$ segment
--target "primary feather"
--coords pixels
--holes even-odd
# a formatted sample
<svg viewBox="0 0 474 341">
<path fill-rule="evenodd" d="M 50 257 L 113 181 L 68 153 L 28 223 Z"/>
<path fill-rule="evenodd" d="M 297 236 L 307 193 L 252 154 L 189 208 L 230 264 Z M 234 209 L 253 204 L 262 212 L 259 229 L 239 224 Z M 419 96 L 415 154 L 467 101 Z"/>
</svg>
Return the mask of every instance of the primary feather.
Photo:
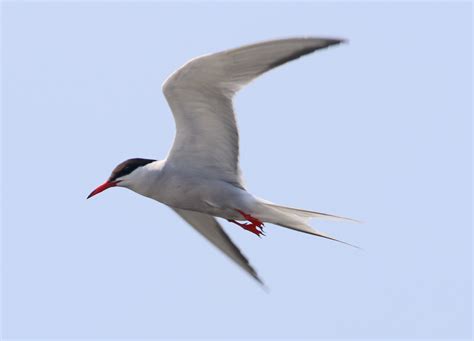
<svg viewBox="0 0 474 341">
<path fill-rule="evenodd" d="M 172 110 L 175 119 L 176 129 L 175 139 L 166 161 L 177 168 L 184 168 L 195 174 L 199 174 L 218 179 L 243 187 L 239 166 L 239 136 L 232 101 L 235 93 L 261 74 L 287 62 L 317 50 L 341 43 L 344 40 L 324 38 L 293 38 L 264 42 L 194 58 L 171 75 L 163 85 L 163 92 Z"/>
</svg>

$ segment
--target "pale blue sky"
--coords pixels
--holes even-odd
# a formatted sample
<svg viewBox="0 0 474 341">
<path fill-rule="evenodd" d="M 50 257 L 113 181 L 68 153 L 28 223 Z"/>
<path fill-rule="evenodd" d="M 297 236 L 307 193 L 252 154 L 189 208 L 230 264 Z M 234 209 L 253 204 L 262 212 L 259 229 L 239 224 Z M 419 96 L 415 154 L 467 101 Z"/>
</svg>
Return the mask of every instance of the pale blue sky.
<svg viewBox="0 0 474 341">
<path fill-rule="evenodd" d="M 470 3 L 220 3 L 90 2 L 5 2 L 2 6 L 2 162 L 3 170 L 2 247 L 2 319 L 4 336 L 31 338 L 224 338 L 375 338 L 470 338 L 472 311 L 471 163 L 472 11 Z M 131 157 L 164 158 L 174 135 L 174 122 L 159 87 L 168 75 L 191 57 L 261 40 L 303 35 L 344 37 L 351 43 L 316 53 L 268 73 L 240 93 L 235 100 L 241 134 L 241 163 L 249 191 L 277 203 L 364 219 L 365 224 L 314 221 L 314 226 L 339 238 L 362 247 L 363 251 L 270 225 L 262 240 L 224 221 L 225 228 L 271 289 L 267 293 L 166 207 L 123 189 L 112 189 L 89 201 L 84 198 L 120 162 Z"/>
</svg>

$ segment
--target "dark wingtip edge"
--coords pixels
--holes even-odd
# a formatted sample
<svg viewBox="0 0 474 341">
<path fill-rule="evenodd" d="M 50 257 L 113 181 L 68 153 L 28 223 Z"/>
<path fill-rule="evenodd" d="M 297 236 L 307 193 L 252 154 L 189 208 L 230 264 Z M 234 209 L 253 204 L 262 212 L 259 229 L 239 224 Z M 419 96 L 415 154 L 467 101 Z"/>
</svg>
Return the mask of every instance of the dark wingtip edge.
<svg viewBox="0 0 474 341">
<path fill-rule="evenodd" d="M 309 37 L 304 39 L 312 40 L 317 40 L 319 43 L 324 42 L 322 45 L 310 46 L 301 49 L 296 51 L 289 55 L 275 61 L 269 64 L 267 68 L 262 73 L 284 64 L 288 62 L 301 57 L 308 54 L 312 53 L 317 50 L 326 48 L 330 46 L 335 45 L 342 43 L 346 43 L 348 41 L 344 39 L 334 38 L 313 38 Z"/>
<path fill-rule="evenodd" d="M 258 276 L 253 276 L 253 277 L 260 285 L 260 286 L 267 294 L 270 293 L 270 289 L 269 288 Z"/>
<path fill-rule="evenodd" d="M 325 39 L 327 43 L 326 47 L 327 47 L 334 45 L 343 44 L 347 44 L 350 42 L 346 39 L 340 38 L 323 38 Z"/>
<path fill-rule="evenodd" d="M 251 269 L 253 270 L 250 274 L 254 280 L 258 282 L 260 284 L 264 291 L 269 292 L 269 288 L 267 286 L 263 281 L 258 275 L 254 269 L 252 267 Z"/>
</svg>

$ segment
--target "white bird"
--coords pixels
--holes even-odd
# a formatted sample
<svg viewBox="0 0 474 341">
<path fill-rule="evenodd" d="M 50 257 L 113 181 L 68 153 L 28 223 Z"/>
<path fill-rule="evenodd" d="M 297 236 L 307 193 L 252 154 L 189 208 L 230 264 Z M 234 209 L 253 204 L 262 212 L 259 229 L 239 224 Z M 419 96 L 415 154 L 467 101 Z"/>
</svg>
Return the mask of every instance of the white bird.
<svg viewBox="0 0 474 341">
<path fill-rule="evenodd" d="M 115 168 L 107 181 L 95 189 L 87 199 L 111 187 L 124 187 L 169 206 L 187 222 L 258 281 L 263 283 L 245 257 L 226 234 L 215 217 L 224 218 L 259 236 L 265 222 L 274 224 L 328 239 L 339 241 L 311 228 L 307 221 L 311 218 L 351 219 L 318 212 L 280 206 L 252 195 L 244 187 L 239 166 L 239 137 L 232 100 L 235 93 L 261 74 L 287 62 L 320 49 L 344 42 L 339 39 L 317 38 L 292 38 L 263 42 L 192 59 L 172 74 L 164 83 L 162 89 L 173 113 L 176 125 L 176 135 L 171 149 L 165 160 L 155 160 L 136 158 L 124 161 Z"/>
</svg>

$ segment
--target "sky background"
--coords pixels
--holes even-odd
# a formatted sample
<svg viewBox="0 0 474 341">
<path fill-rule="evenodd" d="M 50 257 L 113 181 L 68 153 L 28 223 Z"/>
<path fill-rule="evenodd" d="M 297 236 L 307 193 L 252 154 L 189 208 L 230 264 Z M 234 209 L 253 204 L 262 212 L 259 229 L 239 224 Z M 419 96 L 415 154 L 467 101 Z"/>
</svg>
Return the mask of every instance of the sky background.
<svg viewBox="0 0 474 341">
<path fill-rule="evenodd" d="M 472 234 L 471 230 L 472 150 L 472 9 L 470 3 L 169 3 L 147 2 L 6 2 L 2 3 L 2 333 L 7 338 L 333 338 L 470 338 L 472 313 Z M 130 157 L 164 158 L 174 136 L 174 123 L 160 86 L 169 74 L 192 57 L 267 39 L 309 35 L 347 38 L 350 43 L 318 52 L 269 72 L 239 93 L 235 103 L 241 135 L 241 164 L 249 191 L 273 202 L 362 219 L 365 224 L 313 221 L 314 227 L 361 247 L 363 251 L 270 225 L 262 239 L 223 221 L 224 228 L 250 260 L 270 289 L 269 294 L 166 207 L 124 189 L 112 189 L 86 202 L 86 195 L 106 179 L 117 164 Z"/>
</svg>

